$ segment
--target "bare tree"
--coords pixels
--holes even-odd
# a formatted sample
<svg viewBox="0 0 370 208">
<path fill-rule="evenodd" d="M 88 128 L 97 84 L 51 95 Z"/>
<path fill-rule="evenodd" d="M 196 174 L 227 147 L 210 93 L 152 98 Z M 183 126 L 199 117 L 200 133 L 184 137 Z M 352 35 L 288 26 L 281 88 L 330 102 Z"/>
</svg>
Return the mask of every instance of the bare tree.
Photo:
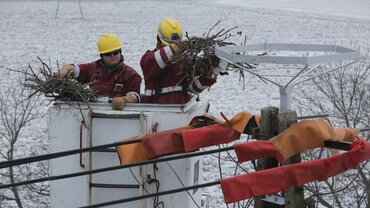
<svg viewBox="0 0 370 208">
<path fill-rule="evenodd" d="M 329 120 L 333 126 L 342 127 L 349 127 L 367 129 L 369 128 L 370 114 L 370 92 L 369 88 L 370 84 L 370 64 L 367 58 L 369 53 L 367 53 L 364 58 L 354 64 L 327 75 L 321 76 L 315 79 L 311 88 L 303 88 L 296 97 L 299 97 L 298 103 L 302 111 L 306 114 L 330 114 Z M 323 182 L 315 182 L 305 185 L 306 195 L 316 199 L 317 203 L 325 207 L 369 207 L 370 197 L 370 165 L 366 162 L 358 167 L 357 171 L 351 170 Z M 322 150 L 311 151 L 304 154 L 305 160 L 311 160 L 333 155 L 330 150 Z M 369 139 L 369 135 L 364 131 L 360 136 L 365 139 Z"/>
<path fill-rule="evenodd" d="M 43 107 L 43 98 L 38 96 L 28 97 L 29 93 L 26 87 L 22 84 L 9 84 L 2 87 L 0 93 L 0 160 L 7 161 L 19 158 L 25 158 L 30 156 L 47 152 L 46 135 L 46 125 L 43 126 L 45 111 Z M 37 184 L 10 188 L 0 190 L 0 207 L 3 205 L 7 207 L 47 207 L 49 191 L 47 183 Z M 6 168 L 0 170 L 1 179 L 0 184 L 6 184 L 13 183 L 33 178 L 47 175 L 48 171 L 47 163 L 42 162 L 17 166 L 13 166 Z"/>
</svg>

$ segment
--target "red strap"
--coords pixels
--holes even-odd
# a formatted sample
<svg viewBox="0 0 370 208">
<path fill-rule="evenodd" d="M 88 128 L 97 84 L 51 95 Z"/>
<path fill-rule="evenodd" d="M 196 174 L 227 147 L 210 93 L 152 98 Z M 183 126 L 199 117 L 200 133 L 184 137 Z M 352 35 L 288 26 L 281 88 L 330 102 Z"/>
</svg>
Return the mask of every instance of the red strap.
<svg viewBox="0 0 370 208">
<path fill-rule="evenodd" d="M 144 136 L 142 139 L 142 143 L 143 145 L 148 159 L 152 159 L 157 158 L 161 156 L 169 155 L 179 153 L 188 152 L 197 150 L 202 147 L 206 147 L 215 145 L 220 144 L 228 143 L 239 138 L 240 137 L 240 133 L 233 129 L 229 127 L 222 126 L 220 123 L 215 125 L 207 126 L 199 128 L 193 129 L 189 126 L 185 128 L 174 129 L 164 132 L 159 132 Z"/>
<path fill-rule="evenodd" d="M 347 170 L 356 168 L 360 162 L 370 159 L 370 143 L 363 140 L 357 140 L 352 145 L 352 149 L 348 152 L 331 157 L 317 160 L 279 167 L 255 172 L 234 177 L 221 180 L 221 186 L 224 196 L 225 203 L 231 203 L 257 196 L 260 196 L 266 194 L 272 194 L 286 189 L 292 187 L 298 187 L 303 185 L 306 183 L 317 180 L 325 180 L 330 177 L 338 174 Z"/>
<path fill-rule="evenodd" d="M 245 142 L 240 144 L 234 144 L 233 146 L 237 156 L 238 160 L 239 164 L 240 163 L 257 159 L 262 158 L 267 158 L 272 157 L 276 158 L 279 162 L 283 162 L 284 158 L 275 146 L 272 145 L 271 141 L 264 141 L 260 140 L 260 141 Z"/>
<path fill-rule="evenodd" d="M 82 149 L 83 143 L 82 138 L 83 140 L 82 136 L 83 138 L 83 127 L 85 124 L 84 120 L 81 120 L 80 125 L 80 150 Z M 82 153 L 81 151 L 79 155 L 79 159 L 80 167 L 83 168 L 86 166 L 83 163 Z"/>
<path fill-rule="evenodd" d="M 163 132 L 165 133 L 160 132 L 153 134 L 151 134 L 142 138 L 142 143 L 144 147 L 146 155 L 148 159 L 153 159 L 157 158 L 161 156 L 169 155 L 179 153 L 183 153 L 184 149 L 182 141 L 181 132 L 179 129 L 178 131 L 170 132 Z"/>
<path fill-rule="evenodd" d="M 232 128 L 223 126 L 220 124 L 212 125 L 194 129 L 182 130 L 182 136 L 185 152 L 195 151 L 202 147 L 207 147 L 215 145 L 228 143 L 239 138 L 241 134 Z"/>
</svg>

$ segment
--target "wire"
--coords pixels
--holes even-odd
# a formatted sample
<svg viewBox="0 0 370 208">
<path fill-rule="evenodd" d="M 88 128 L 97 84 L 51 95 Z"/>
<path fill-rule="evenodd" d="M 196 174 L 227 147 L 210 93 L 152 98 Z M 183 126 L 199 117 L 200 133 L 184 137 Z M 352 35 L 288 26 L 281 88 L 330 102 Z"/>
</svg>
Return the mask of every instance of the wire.
<svg viewBox="0 0 370 208">
<path fill-rule="evenodd" d="M 176 172 L 171 165 L 167 162 L 166 163 L 170 168 L 173 172 L 183 187 L 185 187 L 184 183 L 182 181 Z M 199 208 L 201 207 L 196 203 L 196 202 L 192 196 L 189 192 L 190 191 L 186 191 L 191 198 L 195 205 Z"/>
<path fill-rule="evenodd" d="M 220 183 L 220 181 L 215 181 L 213 182 L 212 182 L 201 184 L 190 186 L 182 188 L 165 191 L 161 192 L 155 193 L 139 196 L 128 198 L 117 200 L 101 203 L 88 206 L 84 206 L 80 208 L 93 208 L 106 206 L 118 204 L 133 201 L 149 198 L 156 196 L 160 196 L 170 194 L 181 192 L 188 190 L 197 189 L 210 186 L 219 185 Z"/>
<path fill-rule="evenodd" d="M 145 187 L 144 185 L 146 184 L 141 184 L 139 180 L 137 178 L 133 172 L 131 168 L 129 168 L 129 170 L 134 178 L 135 180 L 139 185 L 140 186 L 143 188 L 146 193 L 150 193 Z M 155 199 L 152 199 L 154 203 L 155 203 Z"/>
<path fill-rule="evenodd" d="M 65 156 L 82 153 L 82 152 L 86 152 L 104 149 L 121 145 L 125 145 L 130 144 L 137 143 L 141 142 L 140 138 L 135 140 L 127 140 L 120 142 L 111 143 L 103 145 L 96 146 L 79 149 L 70 150 L 66 151 L 58 152 L 49 154 L 41 155 L 25 158 L 13 160 L 2 162 L 0 162 L 0 169 L 5 168 L 12 166 L 20 165 L 45 160 L 52 159 Z"/>
<path fill-rule="evenodd" d="M 359 175 L 360 173 L 358 172 L 354 177 L 347 185 L 342 188 L 338 190 L 336 190 L 333 192 L 328 192 L 313 194 L 308 197 L 309 198 L 317 196 L 315 197 L 317 197 L 321 195 L 325 195 L 338 193 L 343 191 L 349 187 L 356 179 Z M 368 161 L 364 163 L 363 166 L 364 166 L 370 161 Z"/>
<path fill-rule="evenodd" d="M 148 183 L 150 184 L 154 182 L 156 186 L 156 193 L 158 193 L 159 192 L 160 184 L 159 180 L 157 179 L 156 172 L 158 169 L 155 162 L 154 164 L 153 162 L 153 172 L 154 178 L 148 178 Z M 158 208 L 161 204 L 162 206 L 162 208 L 164 208 L 164 203 L 163 201 L 159 201 L 159 196 L 155 196 L 154 199 L 153 207 L 156 208 Z"/>
<path fill-rule="evenodd" d="M 186 158 L 193 157 L 210 154 L 215 153 L 221 151 L 226 151 L 231 150 L 234 148 L 232 147 L 227 147 L 227 148 L 198 152 L 183 154 L 162 158 L 151 160 L 143 161 L 141 162 L 124 165 L 115 166 L 98 169 L 67 174 L 47 177 L 20 182 L 11 184 L 0 185 L 0 189 L 24 185 L 41 182 L 45 181 L 49 181 L 57 180 L 74 177 L 90 174 L 92 174 L 109 171 L 126 168 L 139 166 L 144 165 L 151 164 L 155 162 L 161 162 L 181 159 Z"/>
</svg>

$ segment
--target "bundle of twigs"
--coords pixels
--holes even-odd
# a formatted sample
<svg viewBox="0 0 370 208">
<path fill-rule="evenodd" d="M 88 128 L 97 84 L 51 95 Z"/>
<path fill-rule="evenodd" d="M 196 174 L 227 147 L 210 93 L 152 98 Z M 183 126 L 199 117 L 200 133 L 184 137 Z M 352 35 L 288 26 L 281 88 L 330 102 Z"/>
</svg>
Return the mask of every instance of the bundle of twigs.
<svg viewBox="0 0 370 208">
<path fill-rule="evenodd" d="M 30 97 L 38 93 L 43 93 L 45 96 L 53 98 L 53 101 L 57 100 L 64 101 L 74 101 L 86 103 L 96 100 L 96 94 L 93 90 L 88 87 L 88 84 L 80 84 L 77 80 L 66 78 L 60 78 L 56 77 L 50 67 L 38 57 L 38 58 L 41 63 L 43 65 L 36 70 L 34 70 L 30 64 L 27 69 L 24 73 L 25 77 L 25 86 L 33 90 L 33 92 Z"/>
<path fill-rule="evenodd" d="M 232 28 L 227 30 L 223 29 L 216 33 L 212 35 L 209 33 L 222 21 L 218 21 L 208 32 L 204 37 L 189 37 L 186 32 L 185 51 L 179 56 L 180 66 L 180 70 L 179 74 L 182 78 L 182 80 L 191 80 L 197 77 L 206 76 L 211 77 L 213 74 L 212 68 L 219 66 L 219 58 L 215 54 L 215 47 L 231 45 L 236 45 L 231 42 L 227 42 L 226 40 L 231 37 L 230 31 L 236 29 L 237 27 Z M 241 31 L 236 34 L 240 35 Z"/>
</svg>

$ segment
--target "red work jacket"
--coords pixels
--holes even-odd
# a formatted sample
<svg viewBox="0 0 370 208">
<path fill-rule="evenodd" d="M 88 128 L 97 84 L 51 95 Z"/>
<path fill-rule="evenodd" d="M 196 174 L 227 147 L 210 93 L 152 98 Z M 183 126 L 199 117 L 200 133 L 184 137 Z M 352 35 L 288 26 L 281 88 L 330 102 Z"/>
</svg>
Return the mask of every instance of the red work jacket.
<svg viewBox="0 0 370 208">
<path fill-rule="evenodd" d="M 127 65 L 123 63 L 113 70 L 109 70 L 105 69 L 101 63 L 101 60 L 90 63 L 78 65 L 79 71 L 78 81 L 84 84 L 92 82 L 90 86 L 93 90 L 97 91 L 97 94 L 101 96 L 115 97 L 118 96 L 133 96 L 140 100 L 140 91 L 141 77 L 134 69 Z"/>
<path fill-rule="evenodd" d="M 183 104 L 189 101 L 192 97 L 191 93 L 198 94 L 206 88 L 215 83 L 215 80 L 210 81 L 202 78 L 195 80 L 182 80 L 182 77 L 178 75 L 180 68 L 180 63 L 173 62 L 173 49 L 169 46 L 162 47 L 157 42 L 157 48 L 152 51 L 147 51 L 142 57 L 140 62 L 144 77 L 145 83 L 145 90 L 143 94 L 142 101 L 144 103 L 173 104 Z M 154 92 L 157 90 L 157 94 Z"/>
</svg>

